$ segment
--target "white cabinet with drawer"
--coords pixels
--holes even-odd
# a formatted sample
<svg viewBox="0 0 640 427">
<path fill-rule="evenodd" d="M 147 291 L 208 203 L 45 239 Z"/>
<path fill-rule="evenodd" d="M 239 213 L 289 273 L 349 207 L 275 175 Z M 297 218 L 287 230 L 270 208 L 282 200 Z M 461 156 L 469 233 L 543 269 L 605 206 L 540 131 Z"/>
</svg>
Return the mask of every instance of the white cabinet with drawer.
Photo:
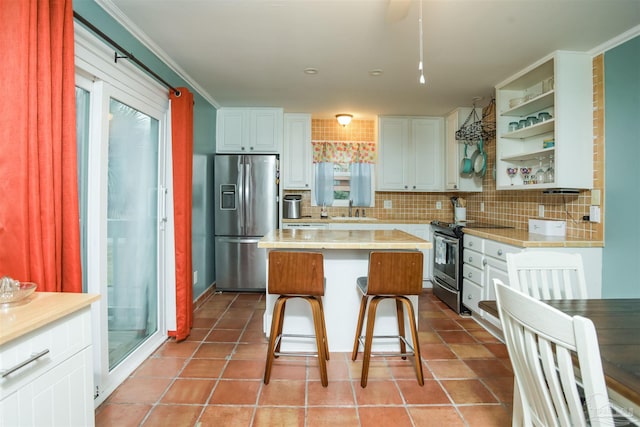
<svg viewBox="0 0 640 427">
<path fill-rule="evenodd" d="M 492 240 L 464 234 L 463 263 L 463 305 L 495 325 L 499 327 L 499 319 L 489 315 L 478 308 L 478 301 L 483 300 L 495 300 L 495 295 L 493 279 L 498 278 L 508 284 L 508 279 L 506 263 L 506 253 L 518 253 L 524 249 Z"/>
<path fill-rule="evenodd" d="M 45 425 L 66 426 L 94 426 L 93 380 L 90 306 L 82 309 L 10 341 L 0 346 L 0 370 L 3 374 L 0 378 L 0 425 L 13 426 L 30 426 L 37 427 Z"/>
<path fill-rule="evenodd" d="M 462 296 L 463 304 L 473 312 L 479 312 L 480 310 L 478 306 L 479 301 L 483 300 L 482 293 L 483 287 L 465 278 L 463 281 L 463 287 Z"/>
</svg>

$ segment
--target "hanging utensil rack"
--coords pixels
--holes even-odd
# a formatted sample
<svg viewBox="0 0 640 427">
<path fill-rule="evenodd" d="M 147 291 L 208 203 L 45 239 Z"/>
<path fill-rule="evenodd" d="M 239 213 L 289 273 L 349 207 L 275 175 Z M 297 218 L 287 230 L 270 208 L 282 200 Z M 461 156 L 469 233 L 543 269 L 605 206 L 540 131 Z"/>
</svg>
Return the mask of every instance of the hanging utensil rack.
<svg viewBox="0 0 640 427">
<path fill-rule="evenodd" d="M 472 110 L 459 130 L 455 134 L 456 140 L 462 141 L 466 144 L 471 145 L 476 143 L 482 139 L 482 140 L 486 142 L 491 139 L 495 138 L 495 98 L 493 98 L 483 113 L 482 119 L 479 117 L 476 111 L 475 103 L 474 102 Z"/>
</svg>

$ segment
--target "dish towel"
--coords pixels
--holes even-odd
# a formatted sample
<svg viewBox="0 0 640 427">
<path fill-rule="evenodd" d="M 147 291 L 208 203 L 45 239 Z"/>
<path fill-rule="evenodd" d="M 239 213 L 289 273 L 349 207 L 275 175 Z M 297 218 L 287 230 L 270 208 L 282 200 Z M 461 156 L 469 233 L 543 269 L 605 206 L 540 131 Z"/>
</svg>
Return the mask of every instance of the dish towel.
<svg viewBox="0 0 640 427">
<path fill-rule="evenodd" d="M 444 242 L 444 238 L 439 236 L 435 236 L 435 263 L 438 264 L 445 264 L 446 262 L 446 243 Z"/>
</svg>

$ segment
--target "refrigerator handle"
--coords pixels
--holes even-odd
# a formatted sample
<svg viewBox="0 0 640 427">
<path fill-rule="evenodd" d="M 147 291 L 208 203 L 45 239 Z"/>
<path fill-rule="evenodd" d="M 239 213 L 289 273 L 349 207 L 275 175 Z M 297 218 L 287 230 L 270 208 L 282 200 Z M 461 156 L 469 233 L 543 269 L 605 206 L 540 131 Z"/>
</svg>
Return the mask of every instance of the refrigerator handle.
<svg viewBox="0 0 640 427">
<path fill-rule="evenodd" d="M 238 215 L 238 220 L 240 224 L 240 234 L 245 234 L 245 203 L 244 205 L 246 187 L 244 174 L 245 175 L 244 169 L 245 169 L 244 161 L 244 157 L 240 155 L 239 166 L 238 181 L 237 185 L 238 193 L 238 200 L 239 204 Z"/>
<path fill-rule="evenodd" d="M 248 234 L 249 228 L 247 222 L 251 221 L 247 210 L 251 211 L 249 209 L 250 203 L 252 199 L 252 185 L 251 181 L 252 173 L 252 164 L 250 159 L 245 156 L 244 161 L 244 174 L 243 178 L 244 182 L 244 190 L 245 190 L 243 203 L 244 211 L 243 234 Z"/>
</svg>

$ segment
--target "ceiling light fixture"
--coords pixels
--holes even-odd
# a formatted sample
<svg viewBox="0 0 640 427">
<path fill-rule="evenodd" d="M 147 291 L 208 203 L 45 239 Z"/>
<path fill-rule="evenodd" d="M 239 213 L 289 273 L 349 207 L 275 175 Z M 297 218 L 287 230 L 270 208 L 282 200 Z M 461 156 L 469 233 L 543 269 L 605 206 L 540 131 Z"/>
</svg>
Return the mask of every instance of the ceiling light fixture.
<svg viewBox="0 0 640 427">
<path fill-rule="evenodd" d="M 418 21 L 419 25 L 419 61 L 418 68 L 420 76 L 419 77 L 419 82 L 422 86 L 426 84 L 426 80 L 424 76 L 423 65 L 423 25 L 422 21 L 423 9 L 422 0 L 420 0 L 419 7 L 419 17 Z"/>
<path fill-rule="evenodd" d="M 314 75 L 318 74 L 318 70 L 315 68 L 311 68 L 306 68 L 302 71 L 306 74 L 309 75 Z"/>
<path fill-rule="evenodd" d="M 373 69 L 368 72 L 370 76 L 375 77 L 379 76 L 383 74 L 383 70 L 381 69 Z"/>
<path fill-rule="evenodd" d="M 336 115 L 336 118 L 339 124 L 345 127 L 350 123 L 353 117 L 351 114 L 345 114 L 344 113 Z"/>
</svg>

